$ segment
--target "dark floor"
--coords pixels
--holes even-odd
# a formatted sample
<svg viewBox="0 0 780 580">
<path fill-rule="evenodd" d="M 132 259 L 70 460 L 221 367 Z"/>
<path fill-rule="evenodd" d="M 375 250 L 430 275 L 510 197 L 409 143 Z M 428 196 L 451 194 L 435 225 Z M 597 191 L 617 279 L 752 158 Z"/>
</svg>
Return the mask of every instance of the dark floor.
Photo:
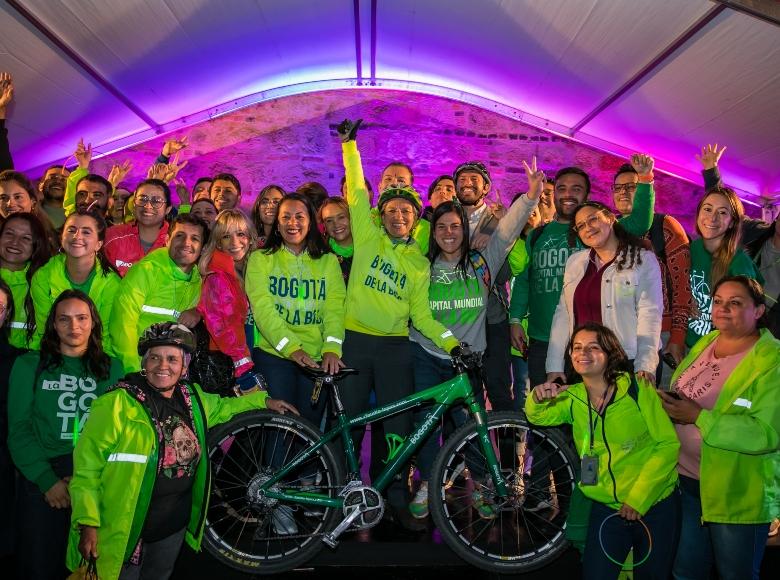
<svg viewBox="0 0 780 580">
<path fill-rule="evenodd" d="M 387 580 L 400 578 L 411 580 L 431 580 L 433 573 L 448 579 L 467 578 L 474 580 L 508 578 L 513 576 L 486 573 L 463 562 L 442 542 L 435 529 L 417 533 L 407 532 L 390 523 L 383 523 L 370 531 L 348 534 L 335 552 L 325 547 L 308 566 L 274 577 L 285 580 L 305 580 L 324 577 L 357 578 L 373 580 Z M 173 580 L 190 580 L 202 578 L 215 578 L 219 580 L 245 580 L 264 576 L 243 574 L 219 563 L 204 551 L 198 555 L 185 547 L 177 564 Z M 579 555 L 571 548 L 554 562 L 542 569 L 521 575 L 529 580 L 555 580 L 563 578 L 573 579 L 580 576 Z M 777 579 L 780 575 L 780 538 L 776 537 L 770 543 L 763 561 L 761 579 Z"/>
</svg>

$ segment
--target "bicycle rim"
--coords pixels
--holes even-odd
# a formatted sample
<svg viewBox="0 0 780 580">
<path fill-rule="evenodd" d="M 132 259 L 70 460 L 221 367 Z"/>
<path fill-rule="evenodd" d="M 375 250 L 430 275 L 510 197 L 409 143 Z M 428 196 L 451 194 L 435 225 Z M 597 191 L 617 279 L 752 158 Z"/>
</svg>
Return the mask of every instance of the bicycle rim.
<svg viewBox="0 0 780 580">
<path fill-rule="evenodd" d="M 254 413 L 215 430 L 210 438 L 209 455 L 212 467 L 212 487 L 204 537 L 206 548 L 221 561 L 234 568 L 247 572 L 272 574 L 292 569 L 314 556 L 322 547 L 321 536 L 332 528 L 338 515 L 336 509 L 310 506 L 264 498 L 257 493 L 260 487 L 278 468 L 292 460 L 302 449 L 309 448 L 318 441 L 321 434 L 312 426 L 298 419 L 260 413 Z M 335 497 L 343 485 L 344 474 L 330 447 L 325 446 L 272 488 L 279 491 L 311 491 Z"/>
<path fill-rule="evenodd" d="M 576 459 L 559 435 L 529 427 L 522 417 L 514 413 L 494 413 L 488 417 L 488 432 L 509 492 L 506 498 L 498 497 L 479 444 L 475 422 L 467 423 L 445 443 L 433 467 L 429 500 L 434 521 L 448 545 L 467 562 L 486 570 L 499 573 L 529 571 L 541 567 L 558 556 L 568 545 L 564 535 L 572 490 L 576 484 L 574 465 Z"/>
</svg>

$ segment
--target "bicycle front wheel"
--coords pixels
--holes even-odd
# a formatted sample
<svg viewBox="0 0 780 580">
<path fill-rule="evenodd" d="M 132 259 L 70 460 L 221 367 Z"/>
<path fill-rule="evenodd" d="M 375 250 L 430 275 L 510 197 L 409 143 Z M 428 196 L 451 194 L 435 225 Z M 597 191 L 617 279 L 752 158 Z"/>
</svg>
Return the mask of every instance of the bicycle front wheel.
<svg viewBox="0 0 780 580">
<path fill-rule="evenodd" d="M 322 435 L 314 425 L 302 418 L 262 411 L 242 414 L 230 422 L 215 428 L 209 434 L 209 456 L 212 468 L 212 486 L 204 533 L 204 546 L 215 558 L 233 568 L 255 574 L 274 574 L 292 569 L 311 559 L 322 547 L 321 537 L 335 526 L 341 510 L 265 498 L 258 490 L 277 471 L 304 450 L 316 444 Z M 305 491 L 336 497 L 346 481 L 344 469 L 330 445 L 325 445 L 301 464 L 271 489 L 284 492 Z"/>
<path fill-rule="evenodd" d="M 494 573 L 514 573 L 534 570 L 552 561 L 569 546 L 564 534 L 572 491 L 576 484 L 575 469 L 576 456 L 558 433 L 529 426 L 521 415 L 511 412 L 488 413 L 488 433 L 508 490 L 507 498 L 498 496 L 480 445 L 475 421 L 469 421 L 448 439 L 434 462 L 429 488 L 429 500 L 432 516 L 446 543 L 466 562 Z"/>
</svg>

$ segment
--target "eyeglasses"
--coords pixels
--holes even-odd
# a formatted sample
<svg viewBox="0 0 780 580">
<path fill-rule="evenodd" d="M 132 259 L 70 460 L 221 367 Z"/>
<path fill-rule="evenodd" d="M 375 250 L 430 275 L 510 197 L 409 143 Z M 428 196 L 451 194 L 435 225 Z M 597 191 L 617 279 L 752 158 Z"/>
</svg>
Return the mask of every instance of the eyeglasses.
<svg viewBox="0 0 780 580">
<path fill-rule="evenodd" d="M 575 225 L 573 229 L 578 234 L 587 227 L 592 228 L 598 227 L 599 224 L 602 220 L 601 216 L 603 215 L 604 210 L 599 210 L 587 218 L 583 221 Z"/>
<path fill-rule="evenodd" d="M 281 203 L 281 199 L 267 199 L 265 198 L 260 201 L 260 206 L 263 207 L 273 206 L 277 206 Z"/>
<path fill-rule="evenodd" d="M 135 199 L 135 205 L 139 207 L 143 207 L 149 205 L 154 209 L 158 209 L 165 205 L 165 199 L 156 197 L 152 198 L 146 196 L 142 196 Z"/>
<path fill-rule="evenodd" d="M 615 193 L 618 193 L 622 191 L 626 193 L 634 193 L 637 188 L 637 183 L 627 183 L 625 184 L 614 184 L 611 190 Z"/>
</svg>

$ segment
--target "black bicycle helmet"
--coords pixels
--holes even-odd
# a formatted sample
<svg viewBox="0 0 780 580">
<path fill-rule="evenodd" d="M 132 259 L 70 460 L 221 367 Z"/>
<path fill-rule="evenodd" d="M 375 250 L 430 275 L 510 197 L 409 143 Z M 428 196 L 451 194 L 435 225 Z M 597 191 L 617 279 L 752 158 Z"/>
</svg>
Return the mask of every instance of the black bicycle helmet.
<svg viewBox="0 0 780 580">
<path fill-rule="evenodd" d="M 461 164 L 457 167 L 453 175 L 456 186 L 460 174 L 464 172 L 475 172 L 482 176 L 486 183 L 491 183 L 491 179 L 487 167 L 482 163 L 478 161 L 470 161 Z"/>
<path fill-rule="evenodd" d="M 190 329 L 183 325 L 175 322 L 163 322 L 154 324 L 148 327 L 140 338 L 138 345 L 138 352 L 139 356 L 143 356 L 150 348 L 157 346 L 177 346 L 183 349 L 185 353 L 192 354 L 196 348 L 196 339 L 194 334 Z"/>
<path fill-rule="evenodd" d="M 414 207 L 419 217 L 422 209 L 422 202 L 419 194 L 412 186 L 403 186 L 391 185 L 381 193 L 377 206 L 381 214 L 384 206 L 384 205 L 392 199 L 400 198 L 410 202 Z"/>
</svg>

